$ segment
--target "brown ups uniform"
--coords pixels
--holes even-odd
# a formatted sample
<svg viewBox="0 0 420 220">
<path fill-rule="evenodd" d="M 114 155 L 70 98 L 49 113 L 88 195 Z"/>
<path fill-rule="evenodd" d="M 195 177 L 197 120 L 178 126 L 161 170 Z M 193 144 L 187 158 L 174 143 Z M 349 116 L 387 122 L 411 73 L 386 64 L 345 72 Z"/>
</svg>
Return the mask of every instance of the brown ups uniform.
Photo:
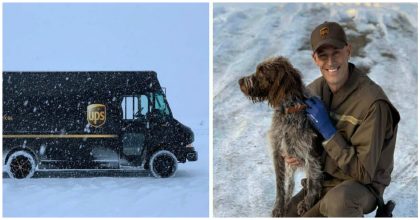
<svg viewBox="0 0 420 220">
<path fill-rule="evenodd" d="M 364 184 L 371 184 L 382 195 L 386 186 L 390 184 L 397 130 L 397 125 L 400 119 L 399 113 L 390 102 L 382 89 L 367 76 L 359 71 L 353 64 L 349 63 L 349 78 L 345 84 L 336 94 L 332 93 L 323 77 L 319 78 L 307 86 L 313 94 L 318 96 L 322 99 L 330 113 L 331 118 L 337 129 L 337 133 L 331 138 L 322 143 L 325 150 L 323 154 L 325 179 L 323 184 L 324 188 L 322 194 L 323 198 L 310 210 L 304 216 L 339 216 L 343 217 L 358 216 L 371 212 L 376 208 L 376 199 Z M 294 197 L 289 205 L 288 216 L 296 216 L 296 203 L 303 198 L 303 191 Z"/>
</svg>

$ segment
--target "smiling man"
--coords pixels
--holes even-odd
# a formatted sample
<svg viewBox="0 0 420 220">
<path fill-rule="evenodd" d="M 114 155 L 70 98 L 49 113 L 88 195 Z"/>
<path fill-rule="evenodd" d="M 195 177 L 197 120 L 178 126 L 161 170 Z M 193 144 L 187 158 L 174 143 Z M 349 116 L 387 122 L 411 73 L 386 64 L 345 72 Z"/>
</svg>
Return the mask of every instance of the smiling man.
<svg viewBox="0 0 420 220">
<path fill-rule="evenodd" d="M 390 184 L 397 130 L 397 125 L 400 119 L 399 113 L 393 106 L 381 88 L 353 64 L 349 62 L 352 48 L 343 29 L 337 22 L 324 22 L 313 30 L 311 35 L 312 57 L 322 76 L 310 84 L 308 88 L 315 96 L 305 101 L 307 106 L 306 112 L 314 127 L 320 134 L 319 146 L 323 149 L 322 158 L 324 175 L 322 197 L 314 207 L 305 213 L 305 217 L 318 217 L 322 216 L 335 217 L 360 217 L 367 213 L 374 211 L 386 187 Z M 296 206 L 302 199 L 305 192 L 301 191 L 290 201 L 288 209 L 288 217 L 297 216 Z M 294 158 L 285 158 L 290 165 L 299 166 L 299 162 Z M 390 203 L 385 207 L 386 211 L 393 211 Z"/>
</svg>

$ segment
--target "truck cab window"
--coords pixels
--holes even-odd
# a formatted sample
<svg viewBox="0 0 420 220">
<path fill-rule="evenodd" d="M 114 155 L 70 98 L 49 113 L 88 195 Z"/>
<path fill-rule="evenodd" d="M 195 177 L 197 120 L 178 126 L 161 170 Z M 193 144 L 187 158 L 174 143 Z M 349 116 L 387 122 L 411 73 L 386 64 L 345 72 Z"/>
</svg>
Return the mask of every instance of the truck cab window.
<svg viewBox="0 0 420 220">
<path fill-rule="evenodd" d="M 127 96 L 123 97 L 121 104 L 122 109 L 123 113 L 123 119 L 126 120 L 142 120 L 146 118 L 146 115 L 149 111 L 149 102 L 147 96 L 143 95 L 139 95 L 141 96 Z"/>
</svg>

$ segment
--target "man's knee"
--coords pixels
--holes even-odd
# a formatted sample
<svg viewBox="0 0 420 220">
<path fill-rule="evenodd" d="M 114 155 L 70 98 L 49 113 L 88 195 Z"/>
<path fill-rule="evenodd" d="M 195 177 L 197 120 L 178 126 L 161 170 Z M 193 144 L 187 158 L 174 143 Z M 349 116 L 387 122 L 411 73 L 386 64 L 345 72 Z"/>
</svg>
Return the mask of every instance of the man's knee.
<svg viewBox="0 0 420 220">
<path fill-rule="evenodd" d="M 369 209 L 375 205 L 375 199 L 373 195 L 368 195 L 371 193 L 363 185 L 353 180 L 349 180 L 342 183 L 331 189 L 322 199 L 320 203 L 320 211 L 322 215 L 330 217 L 362 217 L 365 211 Z"/>
<path fill-rule="evenodd" d="M 362 211 L 353 203 L 352 199 L 351 190 L 345 187 L 341 187 L 339 188 L 334 188 L 329 191 L 324 197 L 321 201 L 320 206 L 320 211 L 324 216 L 333 217 L 342 217 L 347 216 L 345 217 L 356 216 L 363 216 Z"/>
</svg>

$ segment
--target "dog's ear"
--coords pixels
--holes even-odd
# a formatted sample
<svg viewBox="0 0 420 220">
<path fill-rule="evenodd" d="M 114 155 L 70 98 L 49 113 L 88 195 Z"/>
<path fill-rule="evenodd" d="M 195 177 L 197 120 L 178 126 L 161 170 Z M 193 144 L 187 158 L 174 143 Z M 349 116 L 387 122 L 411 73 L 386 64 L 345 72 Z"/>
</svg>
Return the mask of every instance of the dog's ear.
<svg viewBox="0 0 420 220">
<path fill-rule="evenodd" d="M 279 107 L 284 100 L 291 98 L 296 98 L 303 99 L 303 83 L 301 77 L 300 72 L 291 65 L 286 58 L 280 57 L 276 61 L 276 68 L 275 73 L 276 77 L 273 82 L 273 84 L 269 92 L 268 96 L 268 100 L 269 104 L 273 107 Z"/>
<path fill-rule="evenodd" d="M 300 99 L 303 99 L 304 97 L 303 90 L 304 92 L 304 85 L 302 79 L 301 74 L 297 69 L 293 68 L 294 67 L 290 65 L 290 68 L 288 72 L 291 76 L 291 81 L 288 89 L 290 90 L 290 96 L 293 97 Z"/>
<path fill-rule="evenodd" d="M 275 74 L 275 78 L 273 80 L 271 88 L 268 93 L 268 102 L 271 107 L 275 108 L 279 107 L 281 103 L 285 98 L 285 92 L 283 88 L 282 87 L 284 74 L 280 73 L 273 73 Z"/>
</svg>

